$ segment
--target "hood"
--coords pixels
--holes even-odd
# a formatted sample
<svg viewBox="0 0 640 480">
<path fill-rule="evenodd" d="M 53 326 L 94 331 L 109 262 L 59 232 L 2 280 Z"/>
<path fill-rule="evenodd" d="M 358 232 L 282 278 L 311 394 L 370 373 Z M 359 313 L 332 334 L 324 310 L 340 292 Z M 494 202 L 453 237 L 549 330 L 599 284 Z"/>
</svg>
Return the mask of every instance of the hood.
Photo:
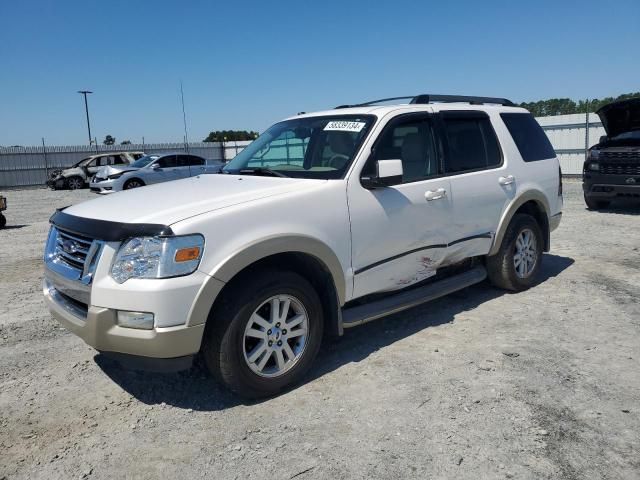
<svg viewBox="0 0 640 480">
<path fill-rule="evenodd" d="M 114 166 L 111 165 L 107 166 L 103 166 L 97 171 L 96 176 L 100 178 L 107 178 L 108 176 L 120 173 L 124 173 L 130 171 L 138 170 L 138 168 L 133 168 L 129 165 L 122 165 Z"/>
<path fill-rule="evenodd" d="M 116 222 L 133 223 L 148 223 L 169 225 L 193 216 L 272 196 L 308 189 L 314 185 L 325 184 L 326 180 L 314 180 L 272 177 L 244 176 L 221 174 L 205 175 L 128 190 L 84 202 L 67 208 L 63 212 L 76 216 Z"/>
<path fill-rule="evenodd" d="M 604 129 L 609 137 L 614 137 L 623 133 L 640 129 L 640 98 L 633 98 L 635 99 L 625 100 L 608 104 L 602 107 L 596 112 L 602 121 Z"/>
</svg>

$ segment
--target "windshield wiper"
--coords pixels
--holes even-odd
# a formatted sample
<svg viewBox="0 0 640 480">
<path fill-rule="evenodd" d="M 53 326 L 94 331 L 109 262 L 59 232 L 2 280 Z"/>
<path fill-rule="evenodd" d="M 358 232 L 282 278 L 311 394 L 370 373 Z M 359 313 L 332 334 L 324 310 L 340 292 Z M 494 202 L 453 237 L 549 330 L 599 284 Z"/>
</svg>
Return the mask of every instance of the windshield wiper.
<svg viewBox="0 0 640 480">
<path fill-rule="evenodd" d="M 240 169 L 238 173 L 241 175 L 245 174 L 248 175 L 261 175 L 266 176 L 283 177 L 287 178 L 287 175 L 281 173 L 270 169 L 265 167 L 255 167 L 257 168 L 252 168 Z"/>
</svg>

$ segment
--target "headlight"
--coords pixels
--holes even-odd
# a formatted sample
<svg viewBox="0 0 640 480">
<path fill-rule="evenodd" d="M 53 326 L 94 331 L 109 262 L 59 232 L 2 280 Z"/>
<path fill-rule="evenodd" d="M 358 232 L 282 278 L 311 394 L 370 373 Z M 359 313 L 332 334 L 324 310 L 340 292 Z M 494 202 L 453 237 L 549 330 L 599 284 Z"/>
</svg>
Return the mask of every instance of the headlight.
<svg viewBox="0 0 640 480">
<path fill-rule="evenodd" d="M 113 180 L 120 178 L 123 174 L 121 172 L 120 174 L 116 174 L 110 175 L 107 177 L 108 179 Z"/>
<path fill-rule="evenodd" d="M 117 283 L 122 283 L 131 278 L 167 278 L 188 275 L 194 272 L 197 268 L 203 253 L 204 239 L 201 234 L 169 237 L 140 237 L 132 238 L 123 243 L 116 255 L 111 267 L 111 276 Z"/>
<path fill-rule="evenodd" d="M 596 149 L 591 149 L 593 150 L 589 150 L 588 159 L 591 160 L 598 160 L 599 158 L 600 151 Z"/>
</svg>

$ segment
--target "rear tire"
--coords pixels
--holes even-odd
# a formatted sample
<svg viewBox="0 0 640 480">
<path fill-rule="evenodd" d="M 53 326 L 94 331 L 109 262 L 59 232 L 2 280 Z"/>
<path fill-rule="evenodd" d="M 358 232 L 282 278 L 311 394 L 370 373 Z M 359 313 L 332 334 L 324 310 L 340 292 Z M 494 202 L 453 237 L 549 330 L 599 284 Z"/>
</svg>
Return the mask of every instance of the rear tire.
<svg viewBox="0 0 640 480">
<path fill-rule="evenodd" d="M 584 200 L 586 205 L 589 210 L 595 210 L 604 209 L 610 206 L 610 201 L 604 200 L 597 200 L 590 198 L 586 195 L 584 195 Z"/>
<path fill-rule="evenodd" d="M 135 178 L 129 180 L 124 184 L 123 189 L 126 190 L 140 187 L 145 186 L 145 184 L 142 180 Z"/>
<path fill-rule="evenodd" d="M 81 189 L 84 187 L 85 183 L 83 179 L 81 177 L 77 176 L 73 176 L 66 179 L 66 184 L 68 189 L 71 190 L 76 190 Z"/>
<path fill-rule="evenodd" d="M 534 217 L 527 214 L 516 214 L 512 219 L 505 233 L 498 254 L 487 257 L 486 262 L 489 279 L 494 286 L 513 291 L 523 291 L 534 285 L 539 271 L 543 253 L 543 237 L 541 229 Z"/>
<path fill-rule="evenodd" d="M 322 307 L 318 294 L 307 280 L 294 272 L 281 272 L 273 270 L 262 270 L 234 281 L 223 294 L 221 301 L 210 313 L 201 352 L 208 370 L 231 390 L 244 397 L 257 398 L 275 395 L 300 381 L 309 369 L 319 350 L 323 334 L 323 322 Z"/>
</svg>

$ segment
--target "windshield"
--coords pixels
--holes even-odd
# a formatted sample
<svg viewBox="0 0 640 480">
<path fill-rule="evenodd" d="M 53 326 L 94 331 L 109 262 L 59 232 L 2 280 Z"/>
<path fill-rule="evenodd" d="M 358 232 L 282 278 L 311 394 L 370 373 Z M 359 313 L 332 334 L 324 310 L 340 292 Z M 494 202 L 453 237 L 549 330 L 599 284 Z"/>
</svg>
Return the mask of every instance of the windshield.
<svg viewBox="0 0 640 480">
<path fill-rule="evenodd" d="M 281 176 L 301 178 L 326 179 L 342 178 L 348 168 L 375 119 L 372 115 L 343 115 L 339 116 L 309 117 L 289 120 L 275 124 L 249 145 L 224 167 L 224 173 L 243 174 L 255 174 L 265 170 L 276 172 Z"/>
<path fill-rule="evenodd" d="M 95 157 L 90 157 L 83 159 L 78 162 L 72 166 L 72 168 L 84 166 L 85 166 Z"/>
<path fill-rule="evenodd" d="M 146 166 L 155 160 L 160 157 L 157 155 L 148 155 L 142 157 L 130 164 L 130 167 L 135 168 L 141 168 Z"/>
</svg>

